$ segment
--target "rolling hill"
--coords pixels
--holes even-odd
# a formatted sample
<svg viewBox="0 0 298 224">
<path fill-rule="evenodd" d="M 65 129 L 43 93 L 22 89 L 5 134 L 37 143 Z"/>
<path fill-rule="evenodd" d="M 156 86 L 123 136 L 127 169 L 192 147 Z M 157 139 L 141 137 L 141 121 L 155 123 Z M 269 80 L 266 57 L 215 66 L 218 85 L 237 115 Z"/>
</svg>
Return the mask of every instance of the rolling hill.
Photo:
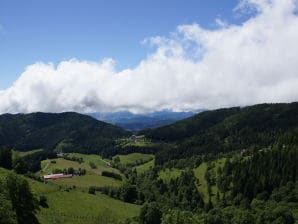
<svg viewBox="0 0 298 224">
<path fill-rule="evenodd" d="M 160 153 L 161 157 L 182 158 L 197 154 L 216 152 L 225 152 L 246 149 L 252 150 L 270 147 L 276 144 L 298 144 L 298 103 L 291 103 L 289 104 L 262 104 L 241 108 L 239 107 L 206 111 L 192 117 L 161 128 L 143 131 L 146 137 L 154 140 L 159 141 L 175 143 L 176 147 L 166 150 L 164 150 Z"/>
<path fill-rule="evenodd" d="M 66 151 L 74 151 L 99 152 L 114 145 L 114 139 L 130 135 L 130 133 L 120 128 L 104 122 L 99 121 L 89 116 L 71 112 L 57 114 L 49 113 L 14 114 L 16 115 L 6 114 L 0 116 L 0 146 L 6 146 L 23 151 L 42 148 L 51 150 L 54 149 Z"/>
</svg>

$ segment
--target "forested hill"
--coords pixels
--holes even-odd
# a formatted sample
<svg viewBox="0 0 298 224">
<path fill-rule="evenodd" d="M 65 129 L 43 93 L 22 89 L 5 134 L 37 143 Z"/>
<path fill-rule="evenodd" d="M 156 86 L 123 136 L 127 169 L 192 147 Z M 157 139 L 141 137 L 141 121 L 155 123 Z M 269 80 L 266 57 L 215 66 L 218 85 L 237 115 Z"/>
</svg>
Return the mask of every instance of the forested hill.
<svg viewBox="0 0 298 224">
<path fill-rule="evenodd" d="M 183 120 L 171 125 L 155 129 L 144 131 L 145 135 L 153 140 L 171 142 L 175 142 L 178 147 L 172 151 L 171 156 L 181 157 L 197 154 L 216 151 L 219 152 L 244 149 L 260 149 L 265 147 L 269 147 L 275 144 L 293 144 L 298 145 L 298 103 L 292 103 L 288 104 L 263 104 L 241 108 L 239 107 L 226 109 L 222 109 L 210 111 L 206 111 L 187 119 Z"/>
<path fill-rule="evenodd" d="M 99 152 L 104 149 L 110 147 L 114 144 L 114 139 L 120 137 L 129 135 L 130 133 L 118 127 L 97 120 L 89 116 L 71 112 L 57 114 L 49 113 L 15 114 L 17 115 L 5 114 L 0 116 L 0 146 L 5 146 L 12 147 L 18 150 L 29 150 L 41 148 L 46 149 L 59 149 L 75 151 L 81 151 L 85 150 L 89 152 Z"/>
</svg>

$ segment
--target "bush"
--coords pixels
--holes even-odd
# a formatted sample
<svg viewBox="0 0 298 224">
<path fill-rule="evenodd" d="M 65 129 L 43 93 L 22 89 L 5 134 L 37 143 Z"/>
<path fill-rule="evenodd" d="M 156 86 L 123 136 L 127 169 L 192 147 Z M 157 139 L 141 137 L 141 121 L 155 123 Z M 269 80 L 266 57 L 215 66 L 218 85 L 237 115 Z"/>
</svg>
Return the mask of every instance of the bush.
<svg viewBox="0 0 298 224">
<path fill-rule="evenodd" d="M 90 194 L 94 194 L 94 196 L 96 191 L 95 187 L 89 187 L 88 192 Z"/>
<path fill-rule="evenodd" d="M 103 171 L 102 174 L 102 176 L 110 177 L 118 180 L 122 180 L 122 176 L 119 174 L 107 171 Z"/>
<path fill-rule="evenodd" d="M 158 205 L 159 204 L 152 202 L 154 203 L 145 204 L 142 208 L 140 212 L 140 216 L 139 216 L 141 224 L 160 224 L 161 222 L 162 217 L 162 213 Z"/>
<path fill-rule="evenodd" d="M 41 197 L 40 195 L 39 201 L 39 205 L 44 208 L 48 208 L 49 207 L 47 203 L 47 198 L 46 197 L 42 195 Z"/>
<path fill-rule="evenodd" d="M 92 169 L 96 169 L 97 167 L 93 162 L 89 162 L 89 164 L 91 168 Z"/>
</svg>

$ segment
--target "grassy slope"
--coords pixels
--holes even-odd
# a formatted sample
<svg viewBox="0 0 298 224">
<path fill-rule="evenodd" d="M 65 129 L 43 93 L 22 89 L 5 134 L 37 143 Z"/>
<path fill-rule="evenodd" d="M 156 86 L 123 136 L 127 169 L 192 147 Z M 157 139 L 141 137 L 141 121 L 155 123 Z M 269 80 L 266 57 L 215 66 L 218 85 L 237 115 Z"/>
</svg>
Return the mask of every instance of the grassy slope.
<svg viewBox="0 0 298 224">
<path fill-rule="evenodd" d="M 24 157 L 25 156 L 33 154 L 37 152 L 43 151 L 43 149 L 34 149 L 36 150 L 24 151 L 26 152 L 22 151 L 13 151 L 13 154 L 16 156 Z"/>
<path fill-rule="evenodd" d="M 149 154 L 135 153 L 130 153 L 132 154 L 124 155 L 118 155 L 114 156 L 113 159 L 113 160 L 118 156 L 120 159 L 120 163 L 124 165 L 130 164 L 134 164 L 136 162 L 141 160 L 146 161 L 154 159 L 154 155 Z"/>
<path fill-rule="evenodd" d="M 181 170 L 173 168 L 174 169 L 166 169 L 159 172 L 159 178 L 160 178 L 165 181 L 168 182 L 166 181 L 170 181 L 170 179 L 175 179 L 181 175 L 181 172 L 184 170 Z"/>
<path fill-rule="evenodd" d="M 208 198 L 207 187 L 207 183 L 205 179 L 205 173 L 207 169 L 207 165 L 206 163 L 202 163 L 199 167 L 195 168 L 194 171 L 195 177 L 199 180 L 198 185 L 198 190 L 202 193 L 205 202 L 208 201 L 207 196 Z"/>
<path fill-rule="evenodd" d="M 200 166 L 195 169 L 194 170 L 195 177 L 199 180 L 198 189 L 200 193 L 202 193 L 204 200 L 207 204 L 208 200 L 207 183 L 205 177 L 205 173 L 207 169 L 207 163 L 202 163 Z M 174 179 L 180 176 L 181 172 L 183 172 L 183 170 L 175 169 L 165 169 L 159 173 L 159 178 L 163 179 L 165 181 L 169 181 L 170 179 Z M 215 186 L 212 186 L 212 198 L 211 198 L 213 203 L 216 203 L 216 198 L 215 198 L 218 191 L 217 185 L 213 185 Z M 224 160 L 219 160 L 215 162 L 215 166 L 212 170 L 212 175 L 216 175 L 216 171 L 218 166 L 222 166 Z"/>
<path fill-rule="evenodd" d="M 123 220 L 127 218 L 132 217 L 137 215 L 139 211 L 139 206 L 122 202 L 108 197 L 104 195 L 100 194 L 96 195 L 92 195 L 85 193 L 77 191 L 64 192 L 60 191 L 56 191 L 48 194 L 46 196 L 48 200 L 49 209 L 43 209 L 38 213 L 38 217 L 42 224 L 61 223 L 69 224 L 78 223 L 90 224 L 97 223 L 114 223 L 118 220 Z"/>
<path fill-rule="evenodd" d="M 102 176 L 98 175 L 93 175 L 87 174 L 87 175 L 70 178 L 67 178 L 56 180 L 55 181 L 56 184 L 66 187 L 70 187 L 74 186 L 82 190 L 83 190 L 87 191 L 90 186 L 95 186 L 99 187 L 106 186 L 119 186 L 121 185 L 121 181 L 116 180 L 112 178 Z"/>
<path fill-rule="evenodd" d="M 207 182 L 205 178 L 205 174 L 207 169 L 207 163 L 202 163 L 200 166 L 194 169 L 194 173 L 197 179 L 199 180 L 198 189 L 203 195 L 205 203 L 206 202 L 208 202 L 208 195 L 207 186 Z M 217 172 L 218 167 L 223 167 L 226 159 L 224 158 L 211 162 L 214 163 L 214 166 L 211 170 L 212 176 L 216 178 Z M 213 203 L 216 203 L 216 199 L 215 198 L 218 191 L 220 193 L 216 185 L 213 185 L 211 189 L 212 189 L 212 195 L 211 199 Z"/>
<path fill-rule="evenodd" d="M 137 141 L 135 142 L 131 142 L 131 140 L 129 138 L 125 139 L 123 139 L 119 142 L 118 143 L 119 146 L 123 147 L 130 146 L 147 147 L 151 147 L 155 145 L 155 143 L 151 143 L 153 142 L 147 140 L 144 135 L 138 135 L 140 136 L 136 136 Z"/>
<path fill-rule="evenodd" d="M 48 201 L 52 210 L 42 209 L 39 215 L 40 220 L 44 223 L 104 223 L 112 218 L 112 224 L 116 220 L 120 220 L 137 215 L 139 211 L 139 206 L 129 204 L 113 199 L 101 194 L 95 196 L 75 190 L 71 190 L 70 192 L 63 192 L 59 191 L 53 192 L 47 195 Z M 104 177 L 100 175 L 103 170 L 111 171 L 119 174 L 119 171 L 108 166 L 108 165 L 99 155 L 86 155 L 77 153 L 73 153 L 69 155 L 74 157 L 83 158 L 84 162 L 80 164 L 77 162 L 66 160 L 61 158 L 55 159 L 57 164 L 50 163 L 50 160 L 46 160 L 41 163 L 43 167 L 49 164 L 47 167 L 46 172 L 56 168 L 61 169 L 71 167 L 78 169 L 79 167 L 87 170 L 87 174 L 83 176 L 56 180 L 48 184 L 59 185 L 65 187 L 71 187 L 75 185 L 77 189 L 86 191 L 91 186 L 119 186 L 122 182 L 112 178 Z M 91 169 L 89 162 L 93 163 L 98 167 L 95 169 Z"/>
<path fill-rule="evenodd" d="M 62 170 L 67 168 L 72 167 L 76 170 L 80 168 L 87 170 L 87 175 L 70 178 L 61 179 L 53 181 L 53 183 L 67 187 L 75 186 L 81 189 L 86 190 L 91 186 L 120 186 L 121 181 L 106 177 L 100 175 L 103 170 L 110 171 L 115 173 L 119 173 L 119 171 L 110 167 L 97 155 L 87 155 L 76 153 L 71 154 L 71 156 L 75 156 L 81 158 L 83 158 L 84 162 L 80 164 L 78 162 L 66 160 L 62 158 L 47 160 L 42 161 L 42 166 L 41 164 L 42 170 L 38 174 L 42 175 L 46 174 L 51 173 L 52 170 L 56 169 L 60 169 Z M 89 162 L 93 162 L 97 167 L 96 169 L 91 169 Z M 56 161 L 56 163 L 51 163 L 51 161 Z"/>
<path fill-rule="evenodd" d="M 136 205 L 125 203 L 121 201 L 113 199 L 101 194 L 93 195 L 76 190 L 72 190 L 68 192 L 61 189 L 57 184 L 50 182 L 46 184 L 32 180 L 33 179 L 26 178 L 30 185 L 33 193 L 38 197 L 42 195 L 46 196 L 48 202 L 49 208 L 42 208 L 38 211 L 37 216 L 41 224 L 51 224 L 55 223 L 76 224 L 82 223 L 86 224 L 103 223 L 101 224 L 110 223 L 114 223 L 118 220 L 123 220 L 138 215 L 140 207 Z M 0 168 L 0 178 L 3 179 L 7 176 L 10 171 Z"/>
<path fill-rule="evenodd" d="M 150 161 L 141 165 L 135 167 L 138 174 L 142 173 L 150 169 L 151 168 L 153 168 L 155 164 L 155 159 L 154 159 Z"/>
</svg>

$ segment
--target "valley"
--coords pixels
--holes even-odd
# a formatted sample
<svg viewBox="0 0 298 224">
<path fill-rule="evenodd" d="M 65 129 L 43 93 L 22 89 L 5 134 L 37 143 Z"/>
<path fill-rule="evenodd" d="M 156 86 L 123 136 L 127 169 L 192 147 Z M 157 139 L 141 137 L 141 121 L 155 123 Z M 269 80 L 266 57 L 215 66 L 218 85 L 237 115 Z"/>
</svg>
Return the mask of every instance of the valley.
<svg viewBox="0 0 298 224">
<path fill-rule="evenodd" d="M 30 136 L 26 130 L 13 134 L 22 136 L 16 145 L 28 145 L 37 146 L 23 150 L 16 148 L 12 151 L 13 144 L 0 150 L 1 182 L 2 189 L 0 193 L 6 197 L 8 205 L 15 202 L 10 202 L 8 180 L 13 173 L 16 179 L 25 180 L 29 184 L 37 207 L 28 213 L 42 224 L 61 223 L 120 223 L 145 223 L 157 223 L 152 218 L 163 224 L 188 223 L 208 224 L 223 223 L 276 223 L 297 223 L 298 218 L 297 153 L 297 119 L 298 104 L 261 105 L 245 108 L 235 108 L 207 111 L 165 127 L 140 131 L 137 135 L 107 124 L 103 124 L 79 114 L 62 114 L 63 126 L 71 132 L 60 131 L 61 125 L 54 120 L 61 115 L 42 114 L 28 115 L 30 119 L 23 124 L 31 131 Z M 40 147 L 35 144 L 33 135 L 40 136 L 48 133 L 52 142 L 57 142 L 52 150 L 44 139 L 39 139 Z M 0 119 L 0 126 L 10 128 L 20 121 L 17 114 L 15 122 Z M 100 137 L 102 144 L 90 139 L 95 134 L 86 134 L 92 130 L 110 137 Z M 2 127 L 0 138 L 5 138 L 10 132 L 4 132 Z M 81 135 L 87 148 L 82 148 Z M 51 130 L 59 130 L 59 135 L 54 134 Z M 47 121 L 47 116 L 52 119 L 56 117 L 52 122 Z M 113 134 L 109 131 L 120 133 L 120 136 Z M 76 122 L 82 125 L 76 129 Z M 256 114 L 263 114 L 258 118 Z M 5 143 L 9 143 L 8 138 Z"/>
</svg>

